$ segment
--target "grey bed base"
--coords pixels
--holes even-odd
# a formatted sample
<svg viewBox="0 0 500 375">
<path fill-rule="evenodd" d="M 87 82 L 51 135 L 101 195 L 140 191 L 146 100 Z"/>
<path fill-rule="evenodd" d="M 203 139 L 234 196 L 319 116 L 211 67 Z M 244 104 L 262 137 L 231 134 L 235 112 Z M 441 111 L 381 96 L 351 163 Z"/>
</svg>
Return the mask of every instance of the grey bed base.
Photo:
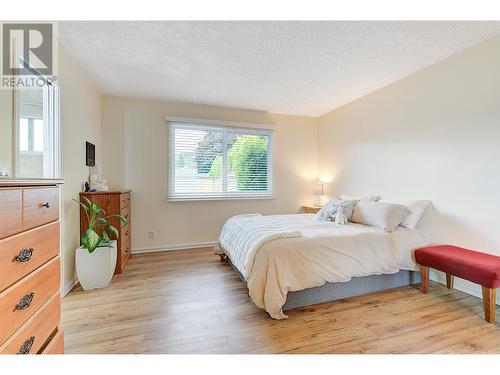
<svg viewBox="0 0 500 375">
<path fill-rule="evenodd" d="M 420 272 L 414 271 L 401 270 L 397 273 L 391 274 L 374 275 L 362 277 L 355 277 L 347 282 L 343 282 L 327 283 L 321 286 L 288 293 L 286 302 L 283 307 L 283 311 L 292 309 L 336 300 L 370 293 L 414 284 L 420 282 Z M 246 284 L 245 280 L 239 271 L 234 266 L 229 259 L 227 259 L 240 279 Z"/>
</svg>

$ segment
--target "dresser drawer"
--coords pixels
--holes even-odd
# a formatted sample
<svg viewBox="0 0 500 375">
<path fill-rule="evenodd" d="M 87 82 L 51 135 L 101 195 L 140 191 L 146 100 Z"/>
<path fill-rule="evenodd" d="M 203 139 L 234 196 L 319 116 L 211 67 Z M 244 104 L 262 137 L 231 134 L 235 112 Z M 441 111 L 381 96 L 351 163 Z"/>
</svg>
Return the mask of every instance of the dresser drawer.
<svg viewBox="0 0 500 375">
<path fill-rule="evenodd" d="M 45 304 L 12 336 L 0 347 L 0 354 L 35 354 L 40 350 L 47 340 L 57 327 L 60 320 L 60 296 L 58 292 Z"/>
<path fill-rule="evenodd" d="M 32 189 L 23 189 L 23 228 L 24 230 L 38 226 L 58 220 L 59 216 L 59 188 L 34 188 Z"/>
<path fill-rule="evenodd" d="M 128 192 L 126 193 L 124 193 L 120 194 L 120 208 L 122 209 L 125 207 L 129 207 L 130 205 L 130 193 Z"/>
<path fill-rule="evenodd" d="M 4 239 L 0 241 L 0 291 L 13 284 L 46 262 L 59 254 L 60 239 L 59 228 L 59 222 L 55 222 L 45 226 Z"/>
<path fill-rule="evenodd" d="M 62 330 L 58 330 L 56 334 L 52 337 L 50 341 L 47 345 L 43 350 L 41 354 L 64 354 L 64 334 Z"/>
<path fill-rule="evenodd" d="M 120 210 L 120 215 L 124 217 L 127 221 L 128 222 L 132 221 L 131 220 L 131 211 L 130 207 L 127 207 Z M 121 226 L 124 226 L 122 223 Z"/>
<path fill-rule="evenodd" d="M 0 189 L 0 238 L 19 232 L 22 228 L 21 215 L 22 189 Z"/>
<path fill-rule="evenodd" d="M 4 342 L 8 338 L 53 295 L 59 290 L 60 280 L 60 261 L 58 256 L 52 260 L 36 270 L 0 294 L 0 344 Z"/>
</svg>

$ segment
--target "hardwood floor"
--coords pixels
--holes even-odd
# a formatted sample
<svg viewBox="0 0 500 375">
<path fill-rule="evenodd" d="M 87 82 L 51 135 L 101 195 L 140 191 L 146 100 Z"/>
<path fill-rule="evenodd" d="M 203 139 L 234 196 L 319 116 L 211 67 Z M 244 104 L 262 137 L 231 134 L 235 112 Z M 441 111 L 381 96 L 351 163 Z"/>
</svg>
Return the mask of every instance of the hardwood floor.
<svg viewBox="0 0 500 375">
<path fill-rule="evenodd" d="M 246 289 L 228 264 L 212 254 L 212 248 L 137 255 L 132 257 L 125 272 L 115 276 L 107 289 L 85 293 L 78 287 L 63 299 L 62 313 L 66 353 L 500 353 L 500 331 L 498 325 L 484 322 L 482 300 L 458 291 L 449 291 L 443 286 L 431 282 L 428 295 L 421 294 L 415 285 L 288 311 L 289 319 L 284 321 L 273 320 L 250 301 Z"/>
</svg>

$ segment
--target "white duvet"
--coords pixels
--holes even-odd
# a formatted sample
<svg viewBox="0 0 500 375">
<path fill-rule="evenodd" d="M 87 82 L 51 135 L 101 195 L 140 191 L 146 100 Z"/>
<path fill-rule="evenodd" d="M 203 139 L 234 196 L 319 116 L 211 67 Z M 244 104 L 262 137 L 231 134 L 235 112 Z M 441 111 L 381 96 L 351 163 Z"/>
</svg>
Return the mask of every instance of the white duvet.
<svg viewBox="0 0 500 375">
<path fill-rule="evenodd" d="M 347 282 L 353 277 L 395 273 L 402 269 L 414 270 L 416 266 L 412 258 L 412 250 L 431 244 L 428 236 L 418 230 L 398 227 L 394 233 L 388 233 L 383 230 L 359 224 L 338 225 L 332 222 L 314 221 L 312 214 L 266 216 L 256 215 L 242 215 L 231 218 L 224 226 L 215 253 L 225 253 L 245 278 L 251 299 L 257 306 L 266 310 L 272 318 L 279 319 L 286 318 L 282 310 L 288 292 L 297 291 L 322 285 L 327 282 Z"/>
</svg>

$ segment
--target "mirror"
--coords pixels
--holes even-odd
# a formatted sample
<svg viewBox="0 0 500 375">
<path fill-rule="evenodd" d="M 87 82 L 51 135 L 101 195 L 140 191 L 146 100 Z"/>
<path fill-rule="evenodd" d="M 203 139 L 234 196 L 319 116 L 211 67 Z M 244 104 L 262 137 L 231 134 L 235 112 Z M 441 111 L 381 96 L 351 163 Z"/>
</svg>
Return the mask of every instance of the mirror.
<svg viewBox="0 0 500 375">
<path fill-rule="evenodd" d="M 13 136 L 12 132 L 13 114 L 13 92 L 8 90 L 0 90 L 0 177 L 12 177 L 12 168 L 13 164 L 12 155 Z"/>
</svg>

